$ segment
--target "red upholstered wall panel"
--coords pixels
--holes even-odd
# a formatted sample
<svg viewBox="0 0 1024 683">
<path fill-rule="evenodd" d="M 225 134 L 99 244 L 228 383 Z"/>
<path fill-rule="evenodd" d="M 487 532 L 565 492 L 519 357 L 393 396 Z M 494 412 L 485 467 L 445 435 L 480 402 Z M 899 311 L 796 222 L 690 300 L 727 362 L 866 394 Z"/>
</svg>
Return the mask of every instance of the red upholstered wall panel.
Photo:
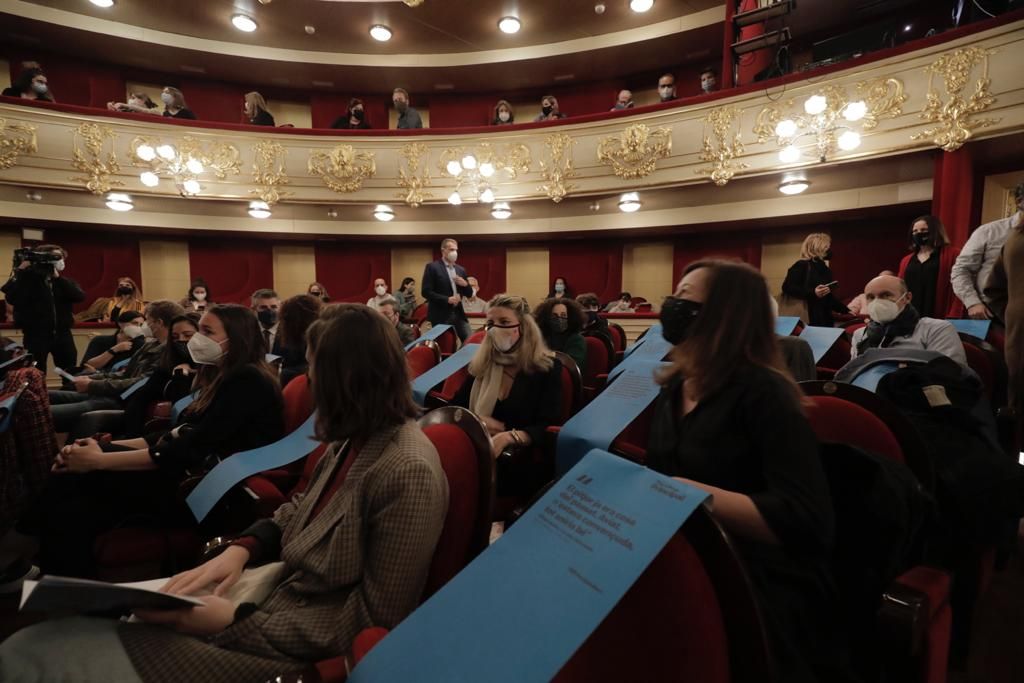
<svg viewBox="0 0 1024 683">
<path fill-rule="evenodd" d="M 900 260 L 907 252 L 907 234 L 912 220 L 916 217 L 917 213 L 904 213 L 902 216 L 898 214 L 886 219 L 840 223 L 830 227 L 829 232 L 832 236 L 832 249 L 834 257 L 830 264 L 834 278 L 839 282 L 837 296 L 845 302 L 862 292 L 866 283 L 885 268 L 897 273 Z M 900 207 L 893 207 L 895 213 Z"/>
<path fill-rule="evenodd" d="M 390 291 L 398 284 L 391 281 L 391 251 L 389 246 L 376 246 L 368 244 L 318 243 L 315 247 L 315 269 L 317 280 L 325 286 L 332 301 L 365 303 L 373 294 L 373 280 L 379 277 L 388 281 Z"/>
<path fill-rule="evenodd" d="M 465 268 L 468 276 L 476 277 L 480 286 L 479 297 L 489 299 L 495 295 L 506 291 L 506 246 L 498 244 L 481 244 L 460 243 L 459 252 L 459 264 Z"/>
<path fill-rule="evenodd" d="M 268 241 L 233 239 L 228 240 L 198 239 L 189 241 L 190 278 L 203 278 L 209 286 L 211 299 L 217 303 L 237 303 L 249 305 L 251 295 L 256 289 L 273 287 L 273 262 L 272 243 Z"/>
<path fill-rule="evenodd" d="M 243 98 L 248 89 L 240 85 L 212 81 L 194 80 L 182 81 L 179 86 L 185 97 L 186 102 L 200 120 L 217 121 L 229 123 L 242 123 Z"/>
<path fill-rule="evenodd" d="M 117 278 L 128 276 L 141 286 L 141 273 L 138 236 L 124 235 L 113 237 L 105 237 L 91 231 L 64 231 L 46 230 L 46 242 L 61 245 L 69 253 L 64 274 L 78 283 L 86 294 L 85 302 L 75 306 L 76 312 L 84 309 L 96 299 L 113 295 L 116 288 Z M 37 243 L 26 243 L 27 246 Z"/>
<path fill-rule="evenodd" d="M 586 292 L 594 292 L 601 301 L 610 301 L 617 298 L 621 292 L 623 255 L 621 241 L 614 242 L 555 242 L 550 245 L 549 254 L 549 288 L 555 277 L 564 277 L 573 296 Z"/>
<path fill-rule="evenodd" d="M 723 258 L 743 261 L 760 269 L 762 244 L 762 237 L 760 233 L 710 232 L 682 236 L 676 240 L 673 257 L 673 285 L 679 280 L 685 267 L 693 261 L 710 258 Z"/>
</svg>

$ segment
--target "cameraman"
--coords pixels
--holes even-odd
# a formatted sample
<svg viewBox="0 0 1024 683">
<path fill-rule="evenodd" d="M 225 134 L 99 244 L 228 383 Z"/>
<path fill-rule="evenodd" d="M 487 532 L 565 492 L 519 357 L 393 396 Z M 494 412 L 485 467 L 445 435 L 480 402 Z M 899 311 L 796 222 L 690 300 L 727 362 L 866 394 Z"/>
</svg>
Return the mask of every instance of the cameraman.
<svg viewBox="0 0 1024 683">
<path fill-rule="evenodd" d="M 0 289 L 6 296 L 7 301 L 15 307 L 14 317 L 16 326 L 24 332 L 24 348 L 33 355 L 39 369 L 45 374 L 47 369 L 47 356 L 52 354 L 56 365 L 66 368 L 75 367 L 77 353 L 70 329 L 73 322 L 72 305 L 84 300 L 85 294 L 76 282 L 60 276 L 64 269 L 67 252 L 58 245 L 44 245 L 30 249 L 15 250 L 15 269 L 10 278 Z"/>
</svg>

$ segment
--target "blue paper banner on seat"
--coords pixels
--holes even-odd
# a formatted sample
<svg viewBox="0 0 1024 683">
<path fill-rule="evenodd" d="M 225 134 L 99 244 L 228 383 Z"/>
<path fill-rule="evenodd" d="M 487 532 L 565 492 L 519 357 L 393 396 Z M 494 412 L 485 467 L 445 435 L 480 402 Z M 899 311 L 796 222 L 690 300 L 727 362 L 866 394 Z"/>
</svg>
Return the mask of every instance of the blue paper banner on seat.
<svg viewBox="0 0 1024 683">
<path fill-rule="evenodd" d="M 991 324 L 991 320 L 959 319 L 949 319 L 948 321 L 956 328 L 957 332 L 967 334 L 983 340 L 987 339 Z"/>
<path fill-rule="evenodd" d="M 111 367 L 111 371 L 118 371 L 122 369 L 127 366 L 131 359 L 129 358 L 114 363 Z"/>
<path fill-rule="evenodd" d="M 451 325 L 445 324 L 440 324 L 432 327 L 425 333 L 405 346 L 405 350 L 407 351 L 420 342 L 428 340 L 435 340 L 443 334 L 449 329 L 451 329 Z"/>
<path fill-rule="evenodd" d="M 193 393 L 185 396 L 174 403 L 171 412 L 171 416 L 172 424 L 176 424 L 183 410 L 195 400 L 197 394 Z"/>
<path fill-rule="evenodd" d="M 439 364 L 435 366 L 412 381 L 412 389 L 414 401 L 421 406 L 425 404 L 426 397 L 432 389 L 469 364 L 480 345 L 476 344 L 467 344 Z"/>
<path fill-rule="evenodd" d="M 873 365 L 856 376 L 852 382 L 853 385 L 866 389 L 872 392 L 876 392 L 879 381 L 886 375 L 898 369 L 900 364 L 897 362 L 886 362 Z"/>
<path fill-rule="evenodd" d="M 626 369 L 585 407 L 562 426 L 558 434 L 556 450 L 556 473 L 562 473 L 575 466 L 591 449 L 607 450 L 617 436 L 652 403 L 659 393 L 660 387 L 654 377 L 656 371 L 667 364 L 652 360 L 641 363 L 636 363 Z"/>
<path fill-rule="evenodd" d="M 372 649 L 349 676 L 350 683 L 413 681 L 420 683 L 514 683 L 550 681 L 596 629 L 693 512 L 708 496 L 702 491 L 608 453 L 595 449 L 555 484 L 509 530 Z"/>
<path fill-rule="evenodd" d="M 197 521 L 201 523 L 220 499 L 232 488 L 249 477 L 262 472 L 287 466 L 312 452 L 319 444 L 314 439 L 316 413 L 314 412 L 298 429 L 276 442 L 259 448 L 233 454 L 220 462 L 208 472 L 188 496 L 186 501 Z"/>
<path fill-rule="evenodd" d="M 776 334 L 783 336 L 791 336 L 801 321 L 799 317 L 793 316 L 776 317 L 775 330 Z"/>
<path fill-rule="evenodd" d="M 657 330 L 652 329 L 645 337 L 641 346 L 634 347 L 635 351 L 628 356 L 624 356 L 622 361 L 610 371 L 607 379 L 609 383 L 628 368 L 649 364 L 650 362 L 663 360 L 672 349 L 672 345 L 662 336 L 660 324 Z"/>
<path fill-rule="evenodd" d="M 623 356 L 624 359 L 632 354 L 649 340 L 655 337 L 662 337 L 661 333 L 662 327 L 660 322 L 651 325 L 641 338 L 625 349 Z"/>
<path fill-rule="evenodd" d="M 126 389 L 120 396 L 122 400 L 126 400 L 132 395 L 148 383 L 149 378 L 148 376 L 139 380 Z"/>
<path fill-rule="evenodd" d="M 821 359 L 833 346 L 840 337 L 844 334 L 845 330 L 841 328 L 810 326 L 806 326 L 799 335 L 799 338 L 805 340 L 811 348 L 816 365 Z"/>
</svg>

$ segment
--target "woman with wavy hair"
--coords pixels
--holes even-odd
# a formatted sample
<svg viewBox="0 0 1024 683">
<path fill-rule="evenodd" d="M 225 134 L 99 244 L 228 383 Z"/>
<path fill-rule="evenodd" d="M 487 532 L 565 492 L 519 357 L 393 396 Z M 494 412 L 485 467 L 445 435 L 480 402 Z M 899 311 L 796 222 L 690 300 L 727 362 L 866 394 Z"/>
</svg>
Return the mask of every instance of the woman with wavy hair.
<svg viewBox="0 0 1024 683">
<path fill-rule="evenodd" d="M 834 294 L 839 284 L 834 280 L 829 263 L 832 259 L 831 237 L 824 233 L 812 233 L 805 238 L 802 244 L 799 260 L 790 267 L 782 286 L 782 298 L 779 303 L 781 315 L 797 315 L 807 324 L 814 326 L 832 327 L 834 323 L 833 312 L 848 314 L 849 310 Z"/>
</svg>

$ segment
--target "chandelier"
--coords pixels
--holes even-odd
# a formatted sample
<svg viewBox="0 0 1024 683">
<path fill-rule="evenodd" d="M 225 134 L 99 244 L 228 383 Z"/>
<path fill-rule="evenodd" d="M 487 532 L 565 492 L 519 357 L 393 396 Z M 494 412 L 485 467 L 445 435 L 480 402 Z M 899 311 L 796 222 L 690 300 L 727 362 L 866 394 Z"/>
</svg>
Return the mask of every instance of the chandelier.
<svg viewBox="0 0 1024 683">
<path fill-rule="evenodd" d="M 141 160 L 150 164 L 152 169 L 140 173 L 140 181 L 147 187 L 158 187 L 160 180 L 160 176 L 164 175 L 173 180 L 180 193 L 184 196 L 195 196 L 203 189 L 197 178 L 205 169 L 202 161 L 190 154 L 183 154 L 173 145 L 165 143 L 155 146 L 144 142 L 135 148 L 135 154 Z"/>
<path fill-rule="evenodd" d="M 495 200 L 494 190 L 490 182 L 496 171 L 495 165 L 489 161 L 480 162 L 474 154 L 468 153 L 458 159 L 450 159 L 445 166 L 445 171 L 457 181 L 455 190 L 448 196 L 448 202 L 454 206 L 463 203 L 464 198 L 475 197 L 478 202 L 490 204 Z"/>
<path fill-rule="evenodd" d="M 867 104 L 862 101 L 847 102 L 845 96 L 835 88 L 826 88 L 825 94 L 814 94 L 805 101 L 803 107 L 804 113 L 778 122 L 774 130 L 780 146 L 779 158 L 782 163 L 798 163 L 804 154 L 798 145 L 799 141 L 810 138 L 819 161 L 823 162 L 838 149 L 844 151 L 851 151 L 861 144 L 861 135 L 852 125 L 862 120 L 867 112 Z"/>
</svg>

